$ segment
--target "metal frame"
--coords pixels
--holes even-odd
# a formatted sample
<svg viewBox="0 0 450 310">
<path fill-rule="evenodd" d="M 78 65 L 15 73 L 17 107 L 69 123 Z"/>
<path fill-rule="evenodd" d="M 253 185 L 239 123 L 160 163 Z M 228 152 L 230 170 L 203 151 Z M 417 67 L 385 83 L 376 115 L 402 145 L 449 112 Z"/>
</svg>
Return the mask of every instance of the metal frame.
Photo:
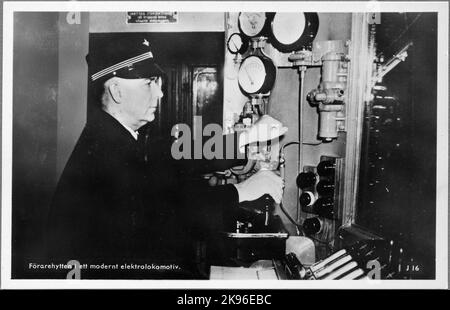
<svg viewBox="0 0 450 310">
<path fill-rule="evenodd" d="M 346 143 L 346 153 L 344 165 L 343 188 L 343 200 L 342 227 L 348 228 L 355 223 L 359 177 L 360 159 L 364 110 L 365 105 L 370 99 L 373 70 L 373 63 L 375 55 L 375 49 L 373 43 L 369 38 L 369 32 L 370 14 L 366 13 L 353 13 L 352 18 L 351 41 L 349 52 L 350 61 L 349 63 L 348 94 L 346 108 L 346 128 L 347 132 Z"/>
</svg>

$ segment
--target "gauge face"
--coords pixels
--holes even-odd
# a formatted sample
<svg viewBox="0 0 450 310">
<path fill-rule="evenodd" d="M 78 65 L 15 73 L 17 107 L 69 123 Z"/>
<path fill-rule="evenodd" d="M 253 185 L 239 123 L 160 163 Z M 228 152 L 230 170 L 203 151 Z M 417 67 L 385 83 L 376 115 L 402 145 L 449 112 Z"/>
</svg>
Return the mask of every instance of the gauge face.
<svg viewBox="0 0 450 310">
<path fill-rule="evenodd" d="M 275 13 L 271 21 L 270 41 L 275 48 L 282 52 L 290 52 L 303 49 L 310 49 L 313 41 L 317 33 L 319 25 L 318 13 L 308 13 L 296 12 L 294 13 Z"/>
<path fill-rule="evenodd" d="M 301 37 L 305 30 L 306 22 L 304 13 L 277 13 L 274 17 L 272 24 L 272 30 L 273 34 L 277 39 L 281 43 L 287 45 L 293 44 Z"/>
<path fill-rule="evenodd" d="M 251 94 L 257 93 L 262 87 L 264 83 L 266 76 L 266 71 L 265 66 L 263 62 L 260 57 L 254 56 L 249 56 L 243 61 L 239 71 L 238 78 L 239 84 L 246 93 Z"/>
<path fill-rule="evenodd" d="M 248 46 L 248 40 L 238 33 L 233 33 L 229 38 L 227 42 L 227 47 L 230 53 L 234 54 L 243 53 L 247 50 Z"/>
<path fill-rule="evenodd" d="M 254 37 L 259 35 L 263 30 L 266 23 L 266 14 L 263 12 L 240 12 L 238 20 L 239 26 L 243 34 L 249 37 Z"/>
</svg>

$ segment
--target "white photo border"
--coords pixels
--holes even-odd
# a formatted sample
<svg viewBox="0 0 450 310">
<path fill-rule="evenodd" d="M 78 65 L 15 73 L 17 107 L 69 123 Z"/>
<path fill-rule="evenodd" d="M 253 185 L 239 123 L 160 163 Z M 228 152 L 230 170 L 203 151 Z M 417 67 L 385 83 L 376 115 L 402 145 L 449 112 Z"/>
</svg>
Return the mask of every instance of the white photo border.
<svg viewBox="0 0 450 310">
<path fill-rule="evenodd" d="M 198 288 L 211 289 L 268 289 L 384 289 L 443 289 L 448 287 L 448 101 L 448 2 L 380 2 L 374 1 L 364 2 L 360 1 L 343 2 L 339 1 L 317 2 L 309 1 L 305 2 L 295 1 L 288 2 L 226 1 L 175 1 L 123 2 L 119 1 L 103 2 L 96 1 L 88 2 L 76 1 L 56 2 L 3 2 L 3 53 L 2 108 L 2 167 L 1 250 L 1 287 L 8 289 L 89 289 L 127 288 L 172 289 Z M 12 182 L 12 154 L 13 50 L 13 16 L 15 11 L 44 12 L 104 12 L 106 6 L 108 12 L 139 11 L 148 11 L 208 12 L 267 11 L 290 12 L 294 10 L 304 11 L 345 13 L 354 12 L 438 12 L 438 35 L 437 150 L 436 235 L 436 280 L 378 280 L 356 281 L 249 281 L 245 280 L 229 281 L 210 280 L 206 281 L 182 280 L 36 280 L 23 280 L 11 279 L 11 248 L 12 202 L 11 198 Z"/>
</svg>

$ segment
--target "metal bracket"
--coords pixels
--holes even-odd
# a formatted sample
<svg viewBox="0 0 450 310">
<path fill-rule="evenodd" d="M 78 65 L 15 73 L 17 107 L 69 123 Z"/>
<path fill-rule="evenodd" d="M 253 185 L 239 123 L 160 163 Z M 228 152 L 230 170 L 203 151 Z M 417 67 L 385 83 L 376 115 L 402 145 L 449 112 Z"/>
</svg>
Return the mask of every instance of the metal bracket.
<svg viewBox="0 0 450 310">
<path fill-rule="evenodd" d="M 381 82 L 383 77 L 392 70 L 399 64 L 404 61 L 405 61 L 408 55 L 407 50 L 414 44 L 411 42 L 409 42 L 397 53 L 389 60 L 385 64 L 380 67 L 376 74 L 375 80 L 379 82 Z"/>
</svg>

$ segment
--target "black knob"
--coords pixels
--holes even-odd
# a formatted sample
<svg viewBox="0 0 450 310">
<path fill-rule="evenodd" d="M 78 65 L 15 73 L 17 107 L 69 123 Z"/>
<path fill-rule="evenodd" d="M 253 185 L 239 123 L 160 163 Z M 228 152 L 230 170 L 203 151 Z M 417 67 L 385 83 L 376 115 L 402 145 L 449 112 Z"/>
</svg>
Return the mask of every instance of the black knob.
<svg viewBox="0 0 450 310">
<path fill-rule="evenodd" d="M 309 218 L 304 221 L 302 227 L 303 225 L 303 230 L 307 235 L 311 235 L 319 233 L 322 229 L 322 221 L 317 217 L 313 217 L 315 218 Z"/>
<path fill-rule="evenodd" d="M 327 161 L 323 161 L 318 164 L 317 169 L 317 173 L 321 176 L 329 177 L 334 176 L 335 172 L 336 165 L 334 161 L 328 160 Z"/>
<path fill-rule="evenodd" d="M 316 188 L 319 195 L 326 196 L 332 196 L 334 193 L 335 186 L 334 182 L 323 180 L 318 183 Z"/>
<path fill-rule="evenodd" d="M 331 219 L 335 218 L 334 217 L 334 201 L 332 197 L 322 197 L 318 199 L 314 205 L 314 210 L 319 216 Z"/>
<path fill-rule="evenodd" d="M 262 198 L 264 202 L 265 206 L 272 206 L 275 201 L 274 200 L 271 196 L 272 195 L 266 194 L 265 193 L 262 197 Z"/>
<path fill-rule="evenodd" d="M 302 189 L 305 188 L 312 187 L 315 185 L 316 181 L 316 174 L 312 172 L 303 172 L 299 174 L 296 180 L 297 186 Z"/>
<path fill-rule="evenodd" d="M 316 200 L 315 194 L 309 191 L 306 191 L 302 193 L 299 198 L 300 205 L 303 207 L 311 207 L 314 203 Z"/>
</svg>

